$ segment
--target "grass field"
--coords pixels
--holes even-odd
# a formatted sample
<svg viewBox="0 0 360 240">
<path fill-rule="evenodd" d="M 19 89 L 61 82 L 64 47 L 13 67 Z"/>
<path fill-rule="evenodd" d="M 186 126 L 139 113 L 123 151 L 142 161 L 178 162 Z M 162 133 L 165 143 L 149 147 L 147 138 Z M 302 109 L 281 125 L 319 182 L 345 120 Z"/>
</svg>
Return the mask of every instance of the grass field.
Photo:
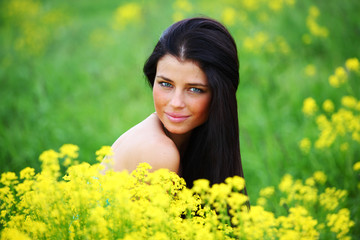
<svg viewBox="0 0 360 240">
<path fill-rule="evenodd" d="M 346 60 L 360 57 L 360 1 L 309 1 L 284 0 L 268 1 L 264 0 L 222 1 L 112 1 L 61 1 L 9 0 L 0 3 L 0 172 L 13 171 L 18 172 L 27 166 L 40 170 L 39 154 L 46 149 L 58 149 L 63 143 L 71 143 L 80 146 L 80 160 L 94 163 L 95 157 L 94 152 L 104 145 L 110 145 L 124 132 L 154 111 L 151 92 L 142 73 L 142 66 L 163 30 L 177 19 L 205 15 L 222 21 L 230 30 L 237 42 L 240 59 L 240 83 L 237 95 L 239 116 L 241 152 L 250 201 L 256 201 L 261 188 L 279 183 L 284 174 L 289 173 L 300 179 L 308 178 L 316 171 L 323 171 L 327 176 L 329 185 L 348 190 L 348 207 L 356 224 L 360 225 L 359 194 L 359 173 L 353 169 L 353 165 L 360 160 L 360 140 L 355 135 L 360 133 L 360 69 Z M 340 121 L 346 131 L 342 134 L 334 128 L 335 140 L 323 148 L 315 144 L 321 132 L 316 123 L 317 116 L 323 113 L 330 120 L 343 107 L 352 113 L 349 121 Z M 304 101 L 308 96 L 316 101 L 317 107 L 311 105 L 303 111 Z M 335 107 L 332 111 L 322 110 L 324 100 L 331 100 Z M 355 97 L 355 105 L 344 103 L 343 96 Z M 340 72 L 335 70 L 341 66 L 345 71 L 346 77 L 341 81 Z M 340 83 L 328 82 L 331 75 L 337 76 Z M 352 233 L 355 238 L 360 235 L 359 227 L 355 227 Z M 308 138 L 310 145 L 303 141 L 302 148 L 298 145 L 304 138 Z"/>
</svg>

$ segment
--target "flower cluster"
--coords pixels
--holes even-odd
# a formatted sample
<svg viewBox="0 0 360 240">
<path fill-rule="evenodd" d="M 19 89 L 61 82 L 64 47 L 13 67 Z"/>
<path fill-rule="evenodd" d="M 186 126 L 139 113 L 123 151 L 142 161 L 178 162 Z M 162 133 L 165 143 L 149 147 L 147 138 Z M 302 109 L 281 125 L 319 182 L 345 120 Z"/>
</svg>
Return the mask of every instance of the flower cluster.
<svg viewBox="0 0 360 240">
<path fill-rule="evenodd" d="M 296 226 L 304 230 L 301 234 L 294 232 L 288 232 L 285 236 L 290 239 L 309 239 L 317 239 L 321 236 L 328 236 L 332 232 L 339 239 L 346 239 L 350 229 L 355 223 L 350 218 L 350 213 L 349 209 L 341 207 L 346 198 L 347 192 L 346 190 L 337 189 L 333 187 L 324 187 L 327 180 L 326 176 L 322 171 L 317 171 L 311 177 L 307 178 L 304 182 L 300 180 L 294 180 L 292 176 L 287 174 L 283 177 L 280 183 L 276 194 L 280 196 L 280 204 L 288 209 L 289 214 L 287 218 L 281 217 L 278 218 L 279 222 L 285 226 Z M 271 208 L 271 202 L 272 198 L 275 194 L 274 187 L 269 187 L 264 189 L 260 192 L 260 196 L 257 202 L 260 205 Z M 320 222 L 322 219 L 326 219 L 325 222 Z"/>
<path fill-rule="evenodd" d="M 295 180 L 289 175 L 285 175 L 279 186 L 280 191 L 283 195 L 280 202 L 284 207 L 285 213 L 279 215 L 265 209 L 266 202 L 272 199 L 278 190 L 273 187 L 268 187 L 260 191 L 259 204 L 248 207 L 249 198 L 243 194 L 245 180 L 236 176 L 226 179 L 225 183 L 210 185 L 208 180 L 202 179 L 195 181 L 192 189 L 186 188 L 185 181 L 176 174 L 164 169 L 149 173 L 150 165 L 141 163 L 133 173 L 109 171 L 101 175 L 103 167 L 99 164 L 78 163 L 74 160 L 77 156 L 78 146 L 67 144 L 60 148 L 59 152 L 52 150 L 45 151 L 40 157 L 42 164 L 42 171 L 38 174 L 31 168 L 26 168 L 20 172 L 20 177 L 11 172 L 1 174 L 0 209 L 1 239 L 51 239 L 55 238 L 72 239 L 246 239 L 317 239 L 323 235 L 346 239 L 349 229 L 355 224 L 350 218 L 348 209 L 341 207 L 347 191 L 327 187 L 323 193 L 316 186 L 326 183 L 326 174 L 317 172 L 303 184 L 300 180 Z M 68 164 L 69 158 L 71 163 L 65 176 L 59 179 L 59 159 Z M 104 147 L 96 153 L 101 157 L 108 153 L 109 147 Z M 314 206 L 318 206 L 318 211 L 314 211 Z M 325 217 L 321 218 L 320 211 Z"/>
<path fill-rule="evenodd" d="M 16 51 L 22 52 L 34 56 L 42 54 L 49 44 L 57 28 L 66 22 L 67 18 L 64 12 L 60 9 L 50 9 L 42 5 L 41 2 L 34 0 L 11 0 L 4 3 L 5 22 L 14 26 L 16 26 L 15 36 L 17 36 L 13 44 Z"/>
<path fill-rule="evenodd" d="M 316 75 L 316 69 L 314 65 L 313 64 L 309 64 L 305 67 L 304 71 L 307 76 L 311 77 L 315 75 Z"/>
<path fill-rule="evenodd" d="M 122 5 L 117 8 L 114 15 L 113 28 L 116 30 L 123 30 L 127 25 L 139 23 L 141 20 L 142 12 L 141 14 L 142 9 L 140 5 L 136 3 L 127 3 Z"/>
<path fill-rule="evenodd" d="M 316 102 L 312 97 L 309 97 L 304 100 L 302 110 L 305 115 L 311 116 L 315 114 L 315 113 L 318 109 Z"/>
<path fill-rule="evenodd" d="M 319 136 L 314 145 L 318 149 L 330 148 L 338 139 L 340 143 L 339 145 L 340 150 L 345 151 L 347 150 L 351 141 L 360 143 L 360 100 L 350 94 L 342 97 L 340 100 L 341 107 L 335 112 L 335 105 L 332 100 L 327 99 L 323 102 L 322 107 L 324 113 L 321 113 L 316 116 L 315 121 L 320 132 Z M 345 61 L 345 68 L 341 66 L 337 67 L 334 74 L 329 77 L 329 81 L 330 85 L 336 88 L 340 87 L 341 85 L 348 84 L 348 89 L 352 89 L 348 80 L 352 75 L 356 76 L 360 69 L 358 58 L 351 58 Z M 319 108 L 315 100 L 311 97 L 304 99 L 302 111 L 308 116 L 313 116 L 318 112 Z M 309 152 L 311 143 L 309 138 L 305 138 L 298 143 L 303 152 Z M 351 94 L 353 91 L 349 90 Z"/>
<path fill-rule="evenodd" d="M 360 66 L 359 61 L 357 58 L 349 58 L 351 59 L 347 59 L 345 63 L 345 68 L 342 66 L 337 67 L 335 70 L 334 74 L 332 74 L 329 78 L 329 83 L 332 87 L 337 88 L 338 88 L 346 83 L 347 83 L 349 75 L 352 72 L 357 72 L 357 74 L 360 70 Z"/>
<path fill-rule="evenodd" d="M 306 25 L 310 33 L 311 34 L 304 34 L 303 37 L 303 42 L 307 44 L 311 44 L 312 40 L 312 38 L 311 36 L 322 38 L 324 38 L 328 37 L 329 33 L 328 29 L 325 27 L 319 25 L 317 21 L 318 16 L 319 18 L 320 13 L 319 9 L 315 6 L 314 5 L 310 7 L 308 11 L 308 15 L 306 21 Z"/>
<path fill-rule="evenodd" d="M 285 39 L 281 36 L 274 37 L 276 38 L 274 39 L 270 39 L 270 38 L 266 33 L 262 32 L 258 32 L 253 36 L 249 36 L 244 38 L 243 46 L 247 51 L 252 52 L 258 54 L 263 50 L 269 53 L 271 53 L 278 52 L 285 55 L 289 53 L 290 52 L 290 48 L 288 44 Z"/>
<path fill-rule="evenodd" d="M 276 34 L 272 31 L 267 30 L 273 28 L 266 25 L 270 23 L 269 20 L 273 14 L 280 14 L 281 12 L 285 12 L 286 8 L 294 6 L 296 0 L 273 0 L 275 1 L 261 0 L 234 1 L 216 2 L 218 1 L 209 2 L 199 1 L 177 0 L 173 2 L 173 20 L 178 21 L 184 18 L 193 16 L 197 14 L 197 9 L 204 9 L 209 15 L 218 19 L 230 28 L 234 26 L 243 25 L 247 27 L 236 30 L 235 39 L 237 39 L 236 34 L 241 34 L 242 36 L 238 38 L 243 40 L 239 45 L 247 52 L 256 54 L 260 54 L 264 52 L 271 54 L 278 53 L 285 55 L 290 54 L 291 48 L 283 35 Z"/>
</svg>

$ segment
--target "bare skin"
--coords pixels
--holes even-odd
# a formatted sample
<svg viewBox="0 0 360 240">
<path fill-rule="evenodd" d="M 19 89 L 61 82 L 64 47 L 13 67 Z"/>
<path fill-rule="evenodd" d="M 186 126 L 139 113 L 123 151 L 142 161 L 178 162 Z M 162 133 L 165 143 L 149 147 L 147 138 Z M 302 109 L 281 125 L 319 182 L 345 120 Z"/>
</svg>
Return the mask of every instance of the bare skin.
<svg viewBox="0 0 360 240">
<path fill-rule="evenodd" d="M 162 168 L 166 168 L 179 174 L 180 157 L 179 152 L 174 142 L 166 135 L 162 124 L 156 114 L 154 113 L 147 118 L 126 132 L 118 138 L 112 146 L 114 154 L 113 157 L 113 164 L 111 168 L 115 171 L 121 171 L 125 169 L 130 172 L 136 169 L 136 168 L 139 163 L 146 162 L 152 166 L 152 170 L 156 170 Z"/>
</svg>

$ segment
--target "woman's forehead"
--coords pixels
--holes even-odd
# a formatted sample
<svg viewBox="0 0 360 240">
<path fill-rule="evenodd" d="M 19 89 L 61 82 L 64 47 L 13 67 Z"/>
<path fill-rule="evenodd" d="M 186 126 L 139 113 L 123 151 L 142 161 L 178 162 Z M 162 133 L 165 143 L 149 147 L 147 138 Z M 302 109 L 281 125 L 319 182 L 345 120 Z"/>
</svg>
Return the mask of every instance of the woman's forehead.
<svg viewBox="0 0 360 240">
<path fill-rule="evenodd" d="M 183 61 L 171 55 L 166 55 L 158 61 L 157 67 L 156 76 L 160 76 L 169 80 L 174 81 L 180 79 L 192 82 L 196 82 L 200 84 L 207 85 L 207 78 L 205 74 L 201 68 L 195 62 L 191 60 L 187 60 Z"/>
</svg>

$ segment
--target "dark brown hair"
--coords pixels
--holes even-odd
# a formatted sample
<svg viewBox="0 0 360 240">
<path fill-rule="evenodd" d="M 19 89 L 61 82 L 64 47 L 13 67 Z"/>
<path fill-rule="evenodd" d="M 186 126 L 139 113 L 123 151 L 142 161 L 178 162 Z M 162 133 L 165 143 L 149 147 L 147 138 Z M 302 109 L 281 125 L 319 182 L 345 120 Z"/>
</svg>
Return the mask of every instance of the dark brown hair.
<svg viewBox="0 0 360 240">
<path fill-rule="evenodd" d="M 217 21 L 209 18 L 190 18 L 178 22 L 172 25 L 164 31 L 150 56 L 147 60 L 144 66 L 144 72 L 150 85 L 153 86 L 156 73 L 157 62 L 165 55 L 169 54 L 183 60 L 191 60 L 198 64 L 206 75 L 212 94 L 208 120 L 202 125 L 193 130 L 186 152 L 182 154 L 180 168 L 181 175 L 186 181 L 188 186 L 191 187 L 194 180 L 202 178 L 208 179 L 212 184 L 222 182 L 228 177 L 236 175 L 244 177 L 241 162 L 239 140 L 238 115 L 237 109 L 236 92 L 239 82 L 239 64 L 236 45 L 234 40 L 227 29 Z"/>
</svg>

